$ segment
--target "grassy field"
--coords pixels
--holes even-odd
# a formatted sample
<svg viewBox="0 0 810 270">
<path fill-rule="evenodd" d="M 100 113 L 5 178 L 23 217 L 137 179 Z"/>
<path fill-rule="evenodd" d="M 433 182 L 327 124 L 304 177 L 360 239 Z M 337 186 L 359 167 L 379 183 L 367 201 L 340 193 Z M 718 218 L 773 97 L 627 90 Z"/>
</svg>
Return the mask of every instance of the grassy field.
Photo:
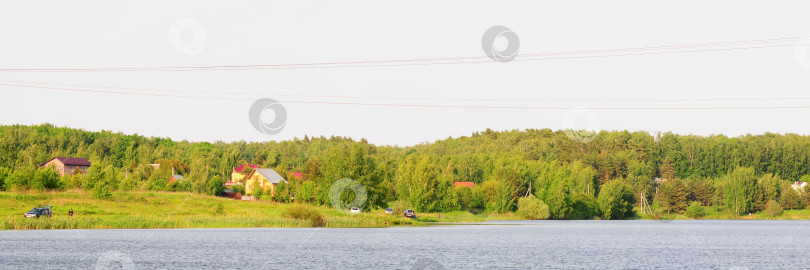
<svg viewBox="0 0 810 270">
<path fill-rule="evenodd" d="M 762 212 L 752 213 L 749 215 L 735 216 L 728 208 L 721 206 L 704 207 L 705 214 L 706 215 L 698 219 L 760 219 L 789 220 L 810 220 L 810 209 L 789 210 L 785 210 L 780 214 L 772 218 L 772 217 Z M 691 219 L 684 214 L 670 213 L 672 214 L 660 214 L 656 216 L 648 214 L 640 214 L 637 218 L 644 219 Z M 638 208 L 636 210 L 638 213 Z"/>
<path fill-rule="evenodd" d="M 187 193 L 157 192 L 128 192 L 115 193 L 110 200 L 95 199 L 88 193 L 81 191 L 46 193 L 18 193 L 0 192 L 0 220 L 0 229 L 113 229 L 136 228 L 225 228 L 248 227 L 310 227 L 314 226 L 337 227 L 380 227 L 402 225 L 420 225 L 421 222 L 377 211 L 371 213 L 351 214 L 329 208 L 298 204 L 282 204 L 259 201 L 254 202 L 231 200 L 225 198 Z M 314 225 L 311 219 L 289 217 L 289 209 L 295 207 L 302 208 L 319 213 L 323 218 L 321 225 Z M 22 217 L 24 213 L 39 205 L 53 205 L 52 210 L 54 214 L 52 218 L 26 219 Z M 69 209 L 74 209 L 74 217 L 68 217 Z"/>
<path fill-rule="evenodd" d="M 94 199 L 91 194 L 80 190 L 63 192 L 40 192 L 22 193 L 0 192 L 0 229 L 90 229 L 209 228 L 282 227 L 309 227 L 320 226 L 338 228 L 405 226 L 415 226 L 426 225 L 436 222 L 483 222 L 489 220 L 515 220 L 523 218 L 512 213 L 477 215 L 462 211 L 443 213 L 417 213 L 419 220 L 408 219 L 396 214 L 386 214 L 381 210 L 374 210 L 368 213 L 352 214 L 331 208 L 299 204 L 282 204 L 263 201 L 241 201 L 218 197 L 186 193 L 164 192 L 126 192 L 114 193 L 110 200 Z M 765 213 L 757 213 L 738 217 L 731 214 L 725 207 L 706 207 L 706 215 L 701 219 L 771 219 Z M 50 218 L 24 219 L 22 214 L 39 205 L 53 205 L 54 216 Z M 810 208 L 801 210 L 786 210 L 774 219 L 810 220 Z M 639 219 L 690 219 L 684 215 L 675 213 L 655 216 L 647 214 L 638 216 Z M 319 218 L 316 223 L 310 215 L 292 215 L 293 209 L 301 213 L 314 213 Z M 74 209 L 74 218 L 67 217 L 70 209 Z"/>
</svg>

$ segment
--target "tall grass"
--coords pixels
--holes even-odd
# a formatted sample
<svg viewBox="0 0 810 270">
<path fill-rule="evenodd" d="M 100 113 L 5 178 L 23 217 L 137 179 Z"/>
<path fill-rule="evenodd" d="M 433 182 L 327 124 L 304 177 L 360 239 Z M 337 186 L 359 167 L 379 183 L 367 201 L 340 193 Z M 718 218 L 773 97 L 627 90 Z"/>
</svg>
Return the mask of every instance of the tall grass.
<svg viewBox="0 0 810 270">
<path fill-rule="evenodd" d="M 187 193 L 159 192 L 117 192 L 105 199 L 94 198 L 92 192 L 75 191 L 52 193 L 18 193 L 0 192 L 0 220 L 0 229 L 135 229 L 158 228 L 231 228 L 254 227 L 335 227 L 378 227 L 413 224 L 410 220 L 370 214 L 351 215 L 325 207 L 295 204 L 281 204 L 266 202 L 248 202 L 210 196 Z M 54 216 L 50 218 L 29 219 L 23 218 L 23 214 L 34 207 L 45 204 L 53 205 Z M 74 217 L 67 217 L 70 209 L 74 210 Z"/>
</svg>

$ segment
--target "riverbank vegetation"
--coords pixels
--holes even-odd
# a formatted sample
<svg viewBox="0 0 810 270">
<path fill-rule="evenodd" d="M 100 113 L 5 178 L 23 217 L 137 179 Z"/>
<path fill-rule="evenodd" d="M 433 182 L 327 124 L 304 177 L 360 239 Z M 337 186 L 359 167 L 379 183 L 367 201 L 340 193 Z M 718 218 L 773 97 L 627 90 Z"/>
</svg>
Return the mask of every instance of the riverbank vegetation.
<svg viewBox="0 0 810 270">
<path fill-rule="evenodd" d="M 337 179 L 350 178 L 360 184 L 366 192 L 363 211 L 373 213 L 387 207 L 415 209 L 425 219 L 443 213 L 467 213 L 472 217 L 494 215 L 536 218 L 546 217 L 545 208 L 550 219 L 705 218 L 742 218 L 761 214 L 772 200 L 769 217 L 784 218 L 806 208 L 810 202 L 810 191 L 790 186 L 796 181 L 810 182 L 810 137 L 791 134 L 750 135 L 734 138 L 719 135 L 705 137 L 665 133 L 653 135 L 645 132 L 603 131 L 590 138 L 571 136 L 572 132 L 544 130 L 487 131 L 407 147 L 379 146 L 342 137 L 311 137 L 279 142 L 192 142 L 107 132 L 93 132 L 45 125 L 30 126 L 0 126 L 0 187 L 6 196 L 23 192 L 57 192 L 78 189 L 98 200 L 107 201 L 97 211 L 113 214 L 123 211 L 112 202 L 125 200 L 125 194 L 189 194 L 212 197 L 222 195 L 224 184 L 233 168 L 245 164 L 256 164 L 263 168 L 272 168 L 289 180 L 289 184 L 280 184 L 273 196 L 263 196 L 262 200 L 274 206 L 266 209 L 275 219 L 262 219 L 261 215 L 244 217 L 240 222 L 221 221 L 223 227 L 250 223 L 286 226 L 283 211 L 273 209 L 287 207 L 271 203 L 305 204 L 320 209 L 332 209 L 330 190 Z M 37 166 L 55 156 L 85 157 L 93 163 L 87 175 L 59 176 L 53 170 Z M 191 228 L 204 221 L 171 220 L 174 210 L 156 206 L 157 223 L 188 222 Z M 542 204 L 526 201 L 534 209 L 520 209 L 520 201 L 533 197 Z M 356 193 L 344 192 L 340 199 L 345 202 L 354 201 Z M 186 177 L 183 181 L 168 182 L 173 171 Z M 355 222 L 353 218 L 333 220 L 333 224 Z M 653 212 L 641 211 L 640 207 L 646 200 Z M 454 182 L 473 182 L 473 187 L 455 186 Z M 129 216 L 123 212 L 116 222 L 126 223 Z M 180 202 L 167 199 L 166 207 L 176 207 Z M 291 219 L 313 224 L 313 219 Z M 301 172 L 301 178 L 289 176 L 294 172 Z M 332 226 L 326 214 L 324 226 Z M 161 163 L 159 170 L 148 164 Z M 229 203 L 223 202 L 227 213 Z M 205 211 L 217 208 L 209 205 Z"/>
<path fill-rule="evenodd" d="M 252 201 L 230 200 L 225 198 L 184 192 L 114 192 L 109 198 L 101 199 L 94 197 L 91 193 L 78 190 L 59 192 L 0 192 L 0 217 L 0 229 L 131 229 L 164 228 L 231 228 L 254 227 L 381 227 L 403 225 L 419 225 L 420 223 L 397 215 L 385 214 L 381 211 L 357 214 L 352 214 L 326 207 L 295 203 L 285 204 L 266 201 Z M 36 205 L 53 205 L 53 218 L 23 218 L 23 214 Z M 71 218 L 68 213 L 72 209 L 75 215 Z"/>
</svg>

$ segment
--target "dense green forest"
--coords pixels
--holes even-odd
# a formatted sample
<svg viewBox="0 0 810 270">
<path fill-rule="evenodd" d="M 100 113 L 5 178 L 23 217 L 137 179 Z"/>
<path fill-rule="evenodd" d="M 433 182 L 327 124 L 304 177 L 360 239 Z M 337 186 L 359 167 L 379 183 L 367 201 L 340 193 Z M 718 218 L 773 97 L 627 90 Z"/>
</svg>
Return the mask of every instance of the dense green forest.
<svg viewBox="0 0 810 270">
<path fill-rule="evenodd" d="M 192 142 L 107 132 L 92 132 L 44 124 L 32 126 L 0 126 L 0 188 L 7 191 L 85 189 L 102 198 L 115 191 L 150 190 L 183 191 L 220 195 L 233 167 L 248 163 L 274 169 L 286 177 L 292 172 L 303 172 L 303 178 L 287 177 L 289 184 L 281 184 L 274 195 L 265 199 L 329 205 L 329 189 L 338 179 L 349 178 L 361 183 L 367 193 L 366 209 L 384 208 L 396 203 L 423 212 L 465 211 L 499 213 L 516 211 L 535 218 L 570 219 L 588 219 L 593 218 L 620 219 L 635 216 L 634 208 L 643 197 L 659 211 L 690 214 L 696 207 L 717 205 L 725 206 L 732 214 L 741 215 L 776 206 L 793 209 L 804 208 L 810 201 L 809 193 L 789 187 L 795 181 L 810 181 L 810 137 L 791 134 L 751 135 L 733 138 L 718 135 L 706 137 L 666 133 L 652 135 L 646 132 L 602 131 L 588 144 L 569 138 L 564 131 L 540 130 L 487 131 L 408 147 L 378 146 L 344 137 L 313 137 L 277 142 Z M 93 163 L 88 174 L 60 177 L 51 169 L 38 168 L 40 164 L 56 156 L 85 157 Z M 170 168 L 185 176 L 185 180 L 169 183 Z M 474 188 L 453 186 L 456 181 L 475 182 Z M 147 164 L 162 163 L 157 171 Z M 659 183 L 652 180 L 661 177 L 669 180 Z"/>
</svg>

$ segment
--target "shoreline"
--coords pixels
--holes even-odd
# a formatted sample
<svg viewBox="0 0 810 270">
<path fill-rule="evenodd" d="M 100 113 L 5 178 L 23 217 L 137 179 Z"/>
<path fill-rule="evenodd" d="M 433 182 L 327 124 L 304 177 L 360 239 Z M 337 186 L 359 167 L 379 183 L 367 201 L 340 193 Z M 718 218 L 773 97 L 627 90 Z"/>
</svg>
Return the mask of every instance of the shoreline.
<svg viewBox="0 0 810 270">
<path fill-rule="evenodd" d="M 501 214 L 474 214 L 462 211 L 439 213 L 418 213 L 419 219 L 413 220 L 378 210 L 357 214 L 353 214 L 327 207 L 296 203 L 278 203 L 263 201 L 240 201 L 219 197 L 189 193 L 167 192 L 116 192 L 111 199 L 106 200 L 93 198 L 89 193 L 74 190 L 59 192 L 0 192 L 0 205 L 6 206 L 0 210 L 0 230 L 61 229 L 202 229 L 225 228 L 378 228 L 401 226 L 479 225 L 493 221 L 518 221 L 529 220 L 510 212 Z M 810 220 L 810 210 L 785 210 L 781 215 L 771 219 L 760 213 L 734 217 L 720 207 L 706 207 L 708 214 L 699 220 Z M 22 214 L 34 207 L 47 204 L 53 205 L 54 216 L 49 218 L 24 218 Z M 628 220 L 658 220 L 664 222 L 679 220 L 695 220 L 680 214 L 669 214 L 657 219 L 647 213 Z M 294 207 L 315 213 L 321 218 L 289 216 Z M 75 217 L 67 217 L 68 209 L 74 209 Z"/>
</svg>

